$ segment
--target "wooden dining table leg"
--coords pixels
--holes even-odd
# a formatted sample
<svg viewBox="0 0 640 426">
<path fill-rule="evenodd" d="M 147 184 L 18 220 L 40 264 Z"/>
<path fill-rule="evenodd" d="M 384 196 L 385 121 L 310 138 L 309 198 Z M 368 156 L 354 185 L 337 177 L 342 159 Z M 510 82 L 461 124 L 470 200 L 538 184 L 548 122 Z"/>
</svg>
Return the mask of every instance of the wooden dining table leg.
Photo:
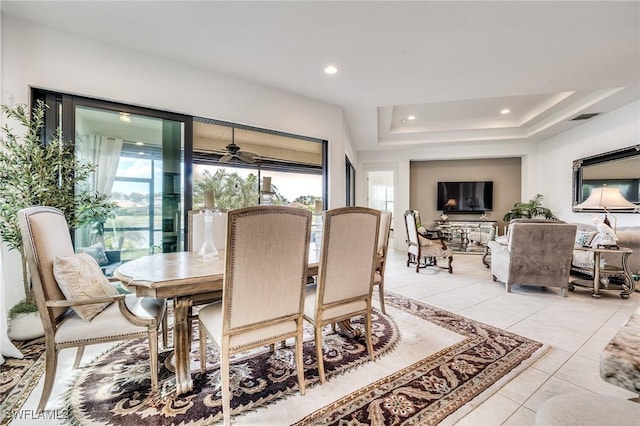
<svg viewBox="0 0 640 426">
<path fill-rule="evenodd" d="M 190 366 L 191 334 L 190 333 L 189 314 L 192 304 L 192 300 L 191 296 L 180 296 L 175 298 L 174 303 L 174 354 L 176 385 L 176 395 L 188 393 L 193 390 L 193 382 L 191 377 Z"/>
<path fill-rule="evenodd" d="M 349 319 L 337 322 L 338 329 L 338 333 L 346 336 L 350 338 L 359 338 L 362 334 L 361 330 L 354 328 L 351 324 Z"/>
</svg>

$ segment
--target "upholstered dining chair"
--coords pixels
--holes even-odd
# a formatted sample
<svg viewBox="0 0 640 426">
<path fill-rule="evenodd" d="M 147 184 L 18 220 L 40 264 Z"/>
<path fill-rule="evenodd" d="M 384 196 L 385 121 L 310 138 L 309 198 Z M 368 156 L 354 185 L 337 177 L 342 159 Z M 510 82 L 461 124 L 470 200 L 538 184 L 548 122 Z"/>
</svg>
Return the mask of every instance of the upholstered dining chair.
<svg viewBox="0 0 640 426">
<path fill-rule="evenodd" d="M 55 380 L 58 353 L 63 348 L 78 347 L 73 368 L 78 368 L 85 345 L 147 337 L 149 346 L 151 388 L 154 393 L 158 388 L 158 328 L 165 314 L 165 303 L 163 299 L 139 298 L 132 294 L 119 294 L 102 272 L 96 261 L 85 253 L 75 254 L 67 221 L 60 210 L 49 207 L 31 207 L 18 211 L 18 218 L 34 294 L 45 333 L 45 380 L 37 411 L 43 410 L 50 395 Z"/>
<path fill-rule="evenodd" d="M 319 376 L 322 384 L 326 381 L 323 361 L 322 338 L 322 330 L 325 325 L 343 321 L 359 315 L 364 316 L 367 349 L 371 360 L 374 360 L 371 325 L 371 296 L 377 258 L 378 237 L 381 211 L 363 207 L 345 207 L 325 211 L 322 244 L 319 265 L 317 284 L 313 286 L 308 286 L 303 317 L 314 326 L 316 352 Z"/>
<path fill-rule="evenodd" d="M 206 339 L 208 335 L 220 352 L 220 364 L 223 416 L 225 425 L 230 423 L 230 355 L 292 338 L 295 340 L 295 361 L 300 392 L 305 393 L 302 346 L 303 340 L 303 307 L 307 274 L 308 256 L 312 215 L 310 211 L 291 207 L 277 206 L 258 206 L 232 210 L 228 214 L 228 222 L 222 303 L 215 303 L 205 306 L 198 312 L 200 340 L 201 369 L 204 374 L 206 362 Z"/>
<path fill-rule="evenodd" d="M 412 264 L 416 263 L 416 273 L 420 269 L 430 266 L 434 266 L 446 269 L 451 273 L 453 272 L 452 264 L 453 256 L 452 250 L 448 248 L 444 239 L 437 231 L 433 231 L 427 230 L 421 225 L 419 212 L 414 210 L 407 210 L 404 214 L 407 237 L 408 251 L 407 268 Z M 446 267 L 437 265 L 437 258 L 444 258 L 448 259 L 448 264 Z"/>
<path fill-rule="evenodd" d="M 189 210 L 187 219 L 188 231 L 186 245 L 188 252 L 199 252 L 207 236 L 206 235 L 207 228 L 205 224 L 205 215 L 206 213 L 204 209 Z M 227 229 L 227 213 L 216 210 L 213 213 L 213 220 L 212 225 L 209 230 L 211 240 L 217 250 L 225 249 Z M 193 307 L 199 306 L 221 300 L 221 291 L 209 298 L 202 300 L 198 299 L 194 299 L 192 304 L 189 308 L 189 336 L 192 332 L 192 324 L 199 318 L 193 314 Z"/>
<path fill-rule="evenodd" d="M 387 211 L 381 211 L 380 222 L 378 237 L 377 256 L 377 265 L 375 269 L 374 282 L 374 286 L 378 286 L 380 305 L 382 313 L 386 314 L 384 299 L 384 277 L 386 266 L 388 247 L 392 216 L 392 213 Z"/>
</svg>

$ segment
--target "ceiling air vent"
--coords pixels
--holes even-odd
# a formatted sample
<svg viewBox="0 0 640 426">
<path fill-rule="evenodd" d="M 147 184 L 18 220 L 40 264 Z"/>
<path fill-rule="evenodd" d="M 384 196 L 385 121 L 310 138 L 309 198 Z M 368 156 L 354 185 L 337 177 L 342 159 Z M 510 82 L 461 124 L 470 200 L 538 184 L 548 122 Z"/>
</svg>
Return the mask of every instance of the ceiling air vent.
<svg viewBox="0 0 640 426">
<path fill-rule="evenodd" d="M 575 121 L 586 120 L 590 119 L 595 116 L 599 115 L 599 113 L 587 113 L 585 114 L 581 114 L 577 116 L 570 120 L 571 121 Z"/>
</svg>

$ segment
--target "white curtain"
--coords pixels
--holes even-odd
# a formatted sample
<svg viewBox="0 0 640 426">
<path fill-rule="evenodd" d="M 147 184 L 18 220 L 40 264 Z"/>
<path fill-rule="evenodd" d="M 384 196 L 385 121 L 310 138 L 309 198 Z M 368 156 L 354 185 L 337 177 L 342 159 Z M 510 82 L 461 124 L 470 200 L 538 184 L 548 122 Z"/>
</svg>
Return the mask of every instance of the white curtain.
<svg viewBox="0 0 640 426">
<path fill-rule="evenodd" d="M 82 159 L 87 162 L 97 165 L 95 175 L 91 189 L 98 192 L 110 195 L 115 178 L 121 153 L 123 143 L 122 139 L 96 135 L 82 134 L 76 134 L 76 149 Z"/>
<path fill-rule="evenodd" d="M 82 161 L 96 165 L 95 172 L 89 181 L 89 189 L 107 195 L 111 195 L 124 140 L 111 137 L 87 134 L 80 134 L 76 133 L 76 152 Z M 84 234 L 76 234 L 76 243 L 82 246 L 90 244 L 90 238 Z"/>
<path fill-rule="evenodd" d="M 0 247 L 0 295 L 2 296 L 0 299 L 0 365 L 4 363 L 4 356 L 16 358 L 23 358 L 22 354 L 13 344 L 7 336 L 7 331 L 6 292 L 6 288 L 4 284 L 4 273 L 2 259 L 2 247 Z"/>
</svg>

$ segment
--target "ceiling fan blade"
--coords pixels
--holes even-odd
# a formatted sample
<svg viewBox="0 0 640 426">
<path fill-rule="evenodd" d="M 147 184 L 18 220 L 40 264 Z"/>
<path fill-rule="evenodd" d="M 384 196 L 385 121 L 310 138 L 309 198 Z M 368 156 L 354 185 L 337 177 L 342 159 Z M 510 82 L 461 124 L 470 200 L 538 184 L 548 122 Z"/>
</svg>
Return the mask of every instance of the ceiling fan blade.
<svg viewBox="0 0 640 426">
<path fill-rule="evenodd" d="M 244 152 L 240 151 L 241 152 L 238 152 L 236 156 L 242 161 L 246 162 L 247 163 L 255 163 L 256 160 L 251 156 Z"/>
<path fill-rule="evenodd" d="M 232 155 L 227 154 L 225 155 L 219 159 L 219 163 L 226 163 L 230 161 L 233 157 Z"/>
</svg>

